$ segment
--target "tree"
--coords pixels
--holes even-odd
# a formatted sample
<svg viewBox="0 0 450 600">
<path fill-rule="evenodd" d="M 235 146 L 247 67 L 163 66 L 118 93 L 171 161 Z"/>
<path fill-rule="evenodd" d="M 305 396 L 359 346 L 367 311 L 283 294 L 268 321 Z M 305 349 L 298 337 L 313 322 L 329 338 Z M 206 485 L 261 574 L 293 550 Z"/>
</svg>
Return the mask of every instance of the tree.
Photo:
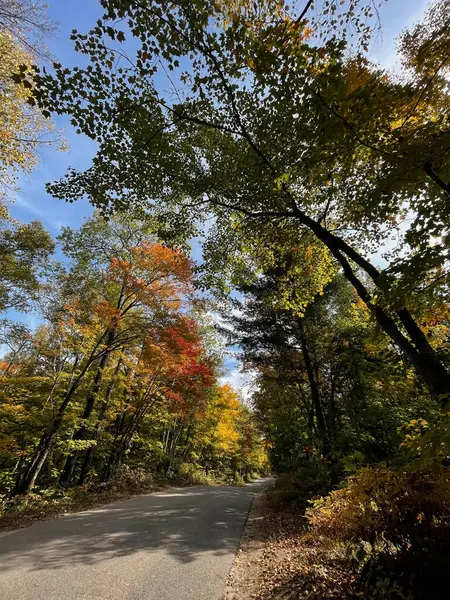
<svg viewBox="0 0 450 600">
<path fill-rule="evenodd" d="M 216 239 L 229 242 L 238 226 L 254 244 L 275 244 L 264 234 L 289 226 L 299 241 L 306 229 L 325 247 L 384 331 L 398 345 L 440 403 L 450 394 L 450 374 L 414 318 L 420 292 L 412 279 L 425 277 L 433 288 L 449 282 L 446 273 L 447 243 L 430 244 L 448 220 L 448 137 L 445 124 L 448 104 L 447 61 L 447 2 L 437 2 L 423 28 L 404 35 L 400 44 L 410 76 L 403 81 L 375 67 L 363 56 L 369 32 L 364 23 L 372 8 L 360 2 L 339 12 L 338 2 L 326 2 L 317 18 L 309 18 L 311 2 L 289 8 L 282 2 L 239 3 L 177 2 L 169 6 L 158 0 L 144 3 L 104 0 L 105 15 L 88 34 L 73 33 L 75 48 L 90 59 L 88 67 L 67 69 L 57 66 L 55 74 L 36 74 L 36 98 L 44 109 L 69 114 L 79 130 L 99 142 L 99 152 L 90 169 L 84 173 L 70 172 L 62 181 L 49 187 L 54 196 L 72 199 L 87 195 L 93 203 L 105 210 L 127 206 L 150 206 L 155 216 L 177 228 L 178 234 L 189 234 L 199 217 L 214 215 Z M 413 215 L 402 245 L 402 258 L 383 271 L 366 258 L 369 251 L 382 247 L 387 233 L 397 228 L 406 207 Z M 408 49 L 414 45 L 427 55 L 428 75 L 408 57 Z M 171 71 L 172 93 L 166 95 L 156 79 Z M 122 44 L 128 35 L 134 38 L 135 56 L 127 55 Z M 355 53 L 351 54 L 350 24 L 357 28 Z M 127 21 L 126 32 L 119 24 Z"/>
<path fill-rule="evenodd" d="M 50 236 L 39 221 L 34 221 L 29 224 L 21 224 L 9 218 L 0 219 L 0 256 L 2 267 L 0 278 L 0 311 L 11 309 L 19 311 L 25 311 L 30 309 L 31 303 L 37 300 L 41 289 L 42 277 L 46 271 L 49 272 L 49 260 L 54 251 L 54 243 Z"/>
<path fill-rule="evenodd" d="M 257 373 L 253 400 L 259 419 L 271 444 L 272 463 L 278 471 L 296 471 L 312 460 L 319 462 L 325 459 L 335 478 L 341 476 L 343 469 L 352 469 L 364 463 L 389 459 L 398 452 L 399 428 L 410 419 L 419 415 L 428 418 L 437 412 L 426 398 L 426 392 L 415 379 L 409 365 L 404 363 L 401 355 L 389 339 L 374 329 L 368 310 L 342 275 L 338 275 L 309 304 L 301 317 L 294 308 L 287 309 L 276 305 L 277 289 L 285 284 L 283 267 L 260 275 L 256 283 L 242 284 L 239 290 L 245 294 L 243 301 L 234 300 L 234 316 L 224 312 L 225 332 L 231 342 L 241 347 L 244 367 Z"/>
<path fill-rule="evenodd" d="M 5 319 L 1 319 L 0 322 L 0 345 L 5 346 L 8 350 L 8 361 L 5 365 L 4 370 L 4 374 L 7 375 L 10 369 L 13 368 L 15 363 L 21 362 L 20 357 L 26 351 L 32 337 L 30 331 L 25 325 Z"/>
<path fill-rule="evenodd" d="M 55 30 L 55 25 L 49 20 L 47 12 L 47 6 L 43 2 L 34 0 L 0 0 L 0 27 L 9 33 L 19 46 L 26 49 L 33 57 L 48 59 L 49 55 L 46 43 Z"/>
<path fill-rule="evenodd" d="M 230 385 L 219 385 L 210 396 L 207 407 L 202 419 L 193 435 L 193 445 L 201 453 L 207 472 L 216 471 L 220 472 L 226 464 L 233 472 L 238 471 L 241 477 L 249 474 L 253 471 L 263 471 L 266 467 L 264 452 L 259 453 L 255 422 L 252 415 L 241 402 L 237 393 Z"/>
<path fill-rule="evenodd" d="M 114 445 L 103 469 L 103 476 L 106 480 L 116 473 L 131 445 L 134 437 L 138 434 L 150 410 L 157 405 L 165 407 L 173 418 L 172 428 L 165 434 L 165 442 L 168 458 L 166 469 L 170 468 L 172 455 L 176 453 L 178 440 L 183 432 L 185 425 L 198 419 L 209 390 L 213 384 L 214 377 L 211 363 L 204 351 L 196 322 L 184 315 L 178 314 L 162 322 L 150 324 L 146 330 L 143 346 L 136 348 L 139 356 L 132 356 L 124 388 L 125 400 L 123 409 L 114 432 Z M 190 440 L 186 439 L 185 444 Z"/>
<path fill-rule="evenodd" d="M 9 348 L 0 363 L 0 487 L 7 495 L 26 494 L 32 489 L 49 489 L 108 481 L 131 468 L 137 473 L 161 474 L 165 477 L 188 475 L 195 481 L 208 475 L 232 480 L 266 467 L 266 453 L 251 414 L 239 405 L 236 394 L 229 388 L 219 393 L 217 383 L 219 361 L 216 340 L 203 307 L 191 294 L 191 261 L 179 251 L 159 245 L 143 223 L 124 216 L 106 222 L 97 215 L 85 223 L 79 231 L 66 230 L 61 237 L 65 251 L 72 260 L 65 271 L 62 267 L 44 290 L 40 303 L 44 323 L 32 332 L 18 324 L 2 322 L 0 341 Z"/>
<path fill-rule="evenodd" d="M 25 71 L 34 64 L 34 56 L 24 48 L 2 24 L 1 11 L 4 7 L 0 6 L 0 51 L 2 58 L 0 69 L 0 91 L 2 98 L 2 108 L 0 116 L 0 198 L 9 195 L 12 190 L 16 189 L 16 172 L 21 171 L 30 172 L 37 164 L 39 156 L 38 152 L 42 147 L 49 146 L 64 150 L 64 146 L 61 136 L 55 130 L 54 124 L 50 119 L 50 114 L 37 108 L 32 97 L 32 88 L 31 83 L 28 87 L 19 86 L 14 83 L 14 78 L 20 78 L 19 73 Z"/>
<path fill-rule="evenodd" d="M 42 36 L 50 34 L 52 27 L 47 21 L 43 4 L 29 1 L 1 0 L 0 5 L 0 52 L 2 59 L 0 66 L 0 90 L 1 98 L 0 123 L 0 252 L 2 263 L 2 273 L 0 277 L 0 311 L 12 308 L 19 311 L 28 310 L 39 289 L 39 272 L 46 263 L 54 248 L 53 242 L 38 220 L 24 226 L 10 219 L 4 201 L 16 188 L 17 173 L 21 171 L 29 172 L 37 165 L 39 151 L 44 145 L 63 149 L 62 137 L 55 133 L 54 125 L 47 114 L 36 107 L 32 95 L 31 87 L 16 86 L 13 78 L 33 65 L 36 55 L 43 52 Z"/>
<path fill-rule="evenodd" d="M 101 302 L 97 309 L 103 317 L 104 329 L 101 333 L 102 342 L 105 346 L 98 364 L 93 384 L 88 396 L 82 416 L 82 424 L 88 420 L 93 410 L 95 401 L 101 385 L 105 368 L 113 351 L 128 345 L 133 341 L 139 340 L 151 322 L 157 319 L 164 319 L 168 311 L 180 309 L 183 294 L 189 293 L 190 277 L 190 264 L 188 259 L 179 252 L 168 249 L 156 243 L 142 242 L 137 246 L 132 246 L 128 238 L 128 247 L 123 245 L 124 240 L 129 232 L 128 225 L 124 220 L 121 228 L 111 229 L 111 234 L 118 233 L 117 238 L 109 239 L 113 244 L 107 273 L 107 280 L 111 295 L 105 302 Z M 91 237 L 92 231 L 97 226 L 102 231 L 101 223 L 87 223 L 80 231 L 72 251 L 75 257 L 79 251 L 86 253 L 89 247 L 89 242 L 99 238 Z M 78 455 L 75 451 L 68 459 L 60 481 L 63 486 L 70 485 L 77 462 Z M 83 440 L 86 434 L 86 427 L 82 425 L 74 434 L 74 440 Z M 67 251 L 74 235 L 67 231 L 68 241 L 65 246 Z M 103 235 L 103 251 L 105 251 L 105 240 Z M 114 255 L 113 248 L 120 253 Z M 98 261 L 100 257 L 95 257 L 93 261 Z M 141 231 L 138 226 L 134 232 Z M 142 314 L 135 313 L 142 310 Z"/>
<path fill-rule="evenodd" d="M 66 253 L 74 259 L 73 270 L 66 283 L 72 291 L 71 298 L 57 313 L 58 327 L 65 344 L 75 352 L 81 350 L 74 372 L 62 392 L 61 402 L 51 423 L 44 432 L 34 452 L 29 458 L 17 483 L 16 493 L 26 493 L 32 488 L 63 422 L 66 412 L 89 373 L 94 369 L 93 381 L 86 397 L 79 427 L 72 433 L 71 448 L 60 481 L 63 486 L 71 485 L 81 449 L 88 434 L 88 424 L 102 385 L 105 370 L 113 354 L 125 349 L 138 348 L 144 344 L 147 330 L 158 322 L 163 323 L 180 310 L 191 285 L 191 267 L 189 259 L 179 251 L 167 248 L 143 236 L 146 229 L 143 225 L 126 219 L 116 220 L 111 227 L 100 217 L 94 217 L 86 222 L 77 233 L 67 229 L 61 237 Z M 91 254 L 96 244 L 102 253 Z"/>
</svg>

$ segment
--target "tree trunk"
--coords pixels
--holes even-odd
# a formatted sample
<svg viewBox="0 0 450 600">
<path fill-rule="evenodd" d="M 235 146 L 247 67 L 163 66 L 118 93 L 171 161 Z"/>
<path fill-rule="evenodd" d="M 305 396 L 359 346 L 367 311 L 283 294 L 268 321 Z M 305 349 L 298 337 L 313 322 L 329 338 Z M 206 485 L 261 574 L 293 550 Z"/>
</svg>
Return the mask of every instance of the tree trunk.
<svg viewBox="0 0 450 600">
<path fill-rule="evenodd" d="M 130 446 L 135 433 L 138 432 L 146 415 L 151 407 L 152 407 L 158 399 L 152 395 L 152 384 L 147 390 L 142 399 L 140 404 L 131 416 L 127 425 L 125 419 L 121 419 L 121 430 L 117 432 L 113 449 L 108 458 L 104 466 L 102 476 L 102 481 L 108 481 L 118 470 L 122 462 L 123 458 Z"/>
<path fill-rule="evenodd" d="M 431 180 L 443 190 L 445 191 L 448 196 L 450 196 L 450 184 L 444 182 L 434 170 L 431 164 L 429 162 L 424 165 L 423 170 Z"/>
<path fill-rule="evenodd" d="M 99 340 L 79 374 L 72 380 L 68 390 L 58 410 L 58 412 L 48 432 L 44 433 L 30 462 L 23 473 L 18 477 L 15 487 L 13 491 L 13 495 L 27 494 L 31 491 L 44 464 L 55 436 L 59 429 L 63 419 L 65 411 L 82 380 L 88 370 L 98 357 L 96 353 L 102 340 Z"/>
<path fill-rule="evenodd" d="M 88 395 L 82 417 L 82 424 L 72 437 L 73 441 L 79 441 L 84 440 L 87 432 L 86 422 L 89 418 L 93 410 L 98 393 L 99 393 L 105 369 L 112 351 L 110 350 L 107 352 L 105 351 L 99 362 L 92 386 Z M 60 486 L 67 489 L 72 483 L 74 474 L 78 461 L 79 451 L 75 450 L 72 454 L 67 457 L 59 482 Z M 110 348 L 114 341 L 117 327 L 113 326 L 106 336 L 106 348 Z"/>
<path fill-rule="evenodd" d="M 50 448 L 54 438 L 59 429 L 66 409 L 81 380 L 81 374 L 72 384 L 62 402 L 59 408 L 57 416 L 55 418 L 49 431 L 42 436 L 33 457 L 31 461 L 27 466 L 24 472 L 18 477 L 13 495 L 17 495 L 28 494 L 32 489 L 49 453 Z"/>
<path fill-rule="evenodd" d="M 93 441 L 97 441 L 99 437 L 102 423 L 112 395 L 122 363 L 122 358 L 119 358 L 112 377 L 107 389 L 104 400 L 100 409 L 98 417 L 98 421 L 93 436 Z M 81 486 L 85 481 L 89 471 L 95 452 L 95 446 L 93 443 L 86 451 L 79 478 L 77 484 Z"/>
<path fill-rule="evenodd" d="M 107 362 L 108 354 L 105 354 L 102 358 L 96 373 L 93 384 L 87 398 L 82 417 L 82 424 L 71 438 L 75 441 L 80 441 L 85 438 L 86 430 L 86 421 L 90 416 L 94 407 L 96 396 L 98 394 L 103 376 L 103 372 Z M 72 454 L 67 457 L 62 474 L 61 475 L 59 481 L 60 487 L 69 488 L 72 482 L 75 469 L 78 461 L 79 451 L 75 450 Z"/>
<path fill-rule="evenodd" d="M 315 377 L 308 346 L 306 340 L 302 319 L 299 317 L 298 322 L 300 334 L 300 338 L 301 346 L 311 392 L 312 403 L 314 407 L 314 411 L 316 418 L 318 436 L 321 444 L 321 450 L 326 457 L 330 450 L 328 440 L 327 429 L 322 407 L 320 391 Z"/>
<path fill-rule="evenodd" d="M 366 304 L 380 326 L 402 351 L 409 361 L 413 365 L 433 397 L 440 403 L 445 404 L 450 396 L 450 375 L 427 340 L 425 336 L 406 308 L 398 311 L 398 315 L 414 344 L 406 338 L 392 317 L 381 307 L 372 303 L 370 293 L 356 276 L 346 258 L 338 251 L 333 248 L 332 252 L 342 266 L 346 277 L 355 288 L 359 296 Z"/>
<path fill-rule="evenodd" d="M 349 260 L 353 261 L 372 279 L 376 286 L 380 289 L 381 272 L 342 239 L 325 229 L 321 224 L 310 217 L 296 205 L 295 199 L 285 184 L 283 189 L 293 208 L 293 216 L 314 233 L 319 240 L 328 248 L 343 269 L 345 276 L 355 288 L 358 294 L 368 307 L 382 329 L 396 344 L 402 351 L 423 381 L 434 398 L 443 405 L 450 399 L 450 374 L 437 355 L 406 308 L 400 310 L 396 313 L 411 339 L 406 338 L 392 317 L 381 307 L 373 304 L 371 296 L 350 265 Z"/>
<path fill-rule="evenodd" d="M 426 380 L 430 382 L 428 386 L 430 390 L 437 399 L 444 404 L 450 399 L 450 375 L 442 363 L 438 358 L 434 350 L 428 341 L 425 335 L 407 309 L 403 308 L 396 313 L 406 330 L 417 351 L 416 368 L 425 374 Z"/>
</svg>

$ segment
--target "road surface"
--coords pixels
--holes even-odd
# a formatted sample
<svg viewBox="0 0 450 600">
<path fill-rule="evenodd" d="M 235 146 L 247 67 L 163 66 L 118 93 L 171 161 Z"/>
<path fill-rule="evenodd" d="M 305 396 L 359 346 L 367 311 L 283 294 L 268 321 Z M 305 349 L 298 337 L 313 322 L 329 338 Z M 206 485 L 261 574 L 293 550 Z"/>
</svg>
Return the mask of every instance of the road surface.
<svg viewBox="0 0 450 600">
<path fill-rule="evenodd" d="M 271 479 L 263 479 L 243 487 L 217 487 L 201 486 L 178 488 L 139 497 L 49 521 L 38 523 L 21 530 L 0 534 L 0 600 L 198 600 L 219 600 L 224 591 L 225 581 L 233 562 L 247 514 L 254 496 L 271 483 Z"/>
</svg>

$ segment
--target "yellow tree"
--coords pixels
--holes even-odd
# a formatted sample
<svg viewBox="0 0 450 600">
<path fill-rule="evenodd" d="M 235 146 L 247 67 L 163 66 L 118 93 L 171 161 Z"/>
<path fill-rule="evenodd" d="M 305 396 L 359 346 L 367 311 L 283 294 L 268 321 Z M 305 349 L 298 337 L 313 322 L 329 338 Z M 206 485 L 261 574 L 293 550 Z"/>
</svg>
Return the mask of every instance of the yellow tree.
<svg viewBox="0 0 450 600">
<path fill-rule="evenodd" d="M 203 418 L 194 439 L 194 446 L 201 448 L 202 459 L 207 473 L 222 464 L 229 461 L 239 450 L 239 432 L 237 427 L 242 408 L 237 394 L 231 386 L 227 385 L 218 386 L 210 399 Z"/>
<path fill-rule="evenodd" d="M 48 114 L 34 106 L 34 102 L 32 98 L 32 86 L 19 86 L 14 82 L 14 78 L 20 71 L 30 67 L 34 62 L 32 54 L 21 46 L 6 29 L 0 27 L 0 55 L 2 59 L 0 63 L 0 95 L 1 99 L 0 114 L 0 199 L 16 188 L 17 172 L 22 171 L 29 172 L 35 167 L 38 161 L 38 155 L 39 149 L 45 146 L 51 146 L 62 149 L 64 146 L 61 137 L 55 130 L 54 123 L 50 119 Z"/>
</svg>

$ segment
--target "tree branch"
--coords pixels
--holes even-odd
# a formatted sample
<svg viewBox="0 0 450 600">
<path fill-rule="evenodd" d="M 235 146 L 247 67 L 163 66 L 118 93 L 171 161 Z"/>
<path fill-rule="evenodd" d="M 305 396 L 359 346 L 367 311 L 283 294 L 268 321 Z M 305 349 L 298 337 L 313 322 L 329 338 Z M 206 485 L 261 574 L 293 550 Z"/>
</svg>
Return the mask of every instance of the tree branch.
<svg viewBox="0 0 450 600">
<path fill-rule="evenodd" d="M 299 16 L 296 20 L 295 23 L 298 24 L 302 21 L 305 16 L 310 8 L 311 8 L 314 2 L 314 0 L 308 0 L 303 10 Z"/>
</svg>

